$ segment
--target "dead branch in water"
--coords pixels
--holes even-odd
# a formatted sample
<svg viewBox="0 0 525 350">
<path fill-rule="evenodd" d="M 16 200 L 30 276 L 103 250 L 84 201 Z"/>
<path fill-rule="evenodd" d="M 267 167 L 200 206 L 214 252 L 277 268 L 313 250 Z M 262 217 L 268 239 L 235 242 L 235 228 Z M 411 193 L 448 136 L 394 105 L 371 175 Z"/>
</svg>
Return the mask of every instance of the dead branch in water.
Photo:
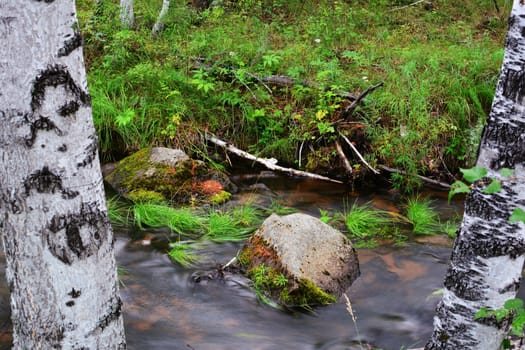
<svg viewBox="0 0 525 350">
<path fill-rule="evenodd" d="M 237 148 L 231 144 L 230 144 L 213 136 L 206 134 L 205 139 L 208 141 L 213 143 L 242 158 L 250 160 L 261 164 L 270 170 L 286 173 L 297 176 L 306 177 L 310 178 L 338 183 L 342 184 L 344 182 L 337 180 L 333 179 L 320 175 L 312 173 L 302 171 L 291 168 L 287 168 L 277 165 L 277 160 L 273 158 L 270 159 L 257 157 L 249 153 Z"/>
</svg>

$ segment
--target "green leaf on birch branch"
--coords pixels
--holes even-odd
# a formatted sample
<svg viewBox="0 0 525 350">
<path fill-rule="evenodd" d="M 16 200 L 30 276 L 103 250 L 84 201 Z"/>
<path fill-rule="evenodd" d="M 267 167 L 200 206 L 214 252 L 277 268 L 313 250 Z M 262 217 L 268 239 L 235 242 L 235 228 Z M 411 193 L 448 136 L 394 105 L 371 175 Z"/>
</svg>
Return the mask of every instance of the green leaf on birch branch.
<svg viewBox="0 0 525 350">
<path fill-rule="evenodd" d="M 525 223 L 525 212 L 523 209 L 519 208 L 515 208 L 512 213 L 512 214 L 509 219 L 510 222 L 517 222 L 521 221 L 521 222 Z"/>
<path fill-rule="evenodd" d="M 514 175 L 514 169 L 504 168 L 503 167 L 500 171 L 501 176 L 504 177 L 509 177 L 513 175 Z"/>
<path fill-rule="evenodd" d="M 451 199 L 454 195 L 461 193 L 469 193 L 470 191 L 470 189 L 468 185 L 461 181 L 456 181 L 451 185 L 448 197 L 449 204 Z"/>
<path fill-rule="evenodd" d="M 488 194 L 492 194 L 496 193 L 500 191 L 502 187 L 501 182 L 502 181 L 498 180 L 493 179 L 491 183 L 485 188 L 482 191 L 483 193 Z"/>
<path fill-rule="evenodd" d="M 472 167 L 474 168 L 466 169 L 460 168 L 460 170 L 463 174 L 464 179 L 469 182 L 472 183 L 476 181 L 481 179 L 486 176 L 488 172 L 486 168 L 480 167 Z"/>
</svg>

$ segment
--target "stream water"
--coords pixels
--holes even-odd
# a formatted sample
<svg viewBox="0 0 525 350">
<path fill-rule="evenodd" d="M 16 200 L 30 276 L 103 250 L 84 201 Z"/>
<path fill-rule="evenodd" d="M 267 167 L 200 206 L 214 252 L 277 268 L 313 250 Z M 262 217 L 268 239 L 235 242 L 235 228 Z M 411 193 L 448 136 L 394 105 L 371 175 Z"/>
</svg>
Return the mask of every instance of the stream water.
<svg viewBox="0 0 525 350">
<path fill-rule="evenodd" d="M 311 313 L 289 313 L 261 304 L 250 289 L 240 280 L 233 279 L 193 282 L 192 274 L 213 269 L 216 264 L 225 264 L 235 255 L 242 244 L 206 244 L 201 249 L 206 259 L 196 268 L 184 268 L 171 262 L 166 255 L 152 248 L 130 240 L 128 233 L 117 231 L 116 255 L 118 263 L 124 271 L 121 275 L 128 349 L 264 350 L 296 349 L 300 350 L 321 349 L 325 350 L 372 349 L 368 345 L 387 350 L 396 350 L 406 347 L 422 347 L 431 333 L 434 308 L 439 298 L 432 293 L 441 288 L 450 253 L 451 240 L 443 236 L 427 236 L 422 239 L 413 237 L 403 246 L 388 244 L 371 249 L 358 249 L 362 275 L 347 291 L 355 318 L 354 322 L 343 300 L 329 306 L 317 308 Z M 237 176 L 234 180 L 243 188 L 254 183 L 264 183 L 283 204 L 319 217 L 319 209 L 342 211 L 347 206 L 357 200 L 361 203 L 372 202 L 376 208 L 399 211 L 400 196 L 397 192 L 373 188 L 355 193 L 343 185 L 286 177 L 255 178 L 251 176 Z M 11 337 L 10 331 L 8 291 L 4 276 L 0 276 L 0 349 L 8 349 Z M 461 211 L 459 201 L 451 206 L 446 203 L 446 193 L 428 192 L 443 221 Z M 241 197 L 250 193 L 243 190 Z"/>
</svg>

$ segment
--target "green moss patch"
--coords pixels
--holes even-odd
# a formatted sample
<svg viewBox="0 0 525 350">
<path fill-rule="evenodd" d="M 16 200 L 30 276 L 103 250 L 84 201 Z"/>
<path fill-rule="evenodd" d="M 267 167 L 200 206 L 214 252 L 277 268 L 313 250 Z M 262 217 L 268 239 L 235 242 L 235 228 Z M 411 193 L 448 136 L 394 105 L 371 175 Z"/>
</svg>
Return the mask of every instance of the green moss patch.
<svg viewBox="0 0 525 350">
<path fill-rule="evenodd" d="M 229 182 L 228 178 L 214 169 L 210 169 L 204 162 L 198 160 L 186 159 L 173 164 L 169 164 L 158 162 L 150 162 L 152 148 L 145 148 L 120 161 L 113 172 L 105 178 L 120 194 L 137 203 L 151 202 L 156 203 L 189 204 L 199 204 L 208 202 L 214 204 L 221 204 L 230 199 L 231 194 L 224 189 Z M 210 191 L 209 184 L 215 184 L 218 190 Z"/>
<path fill-rule="evenodd" d="M 305 278 L 298 280 L 288 274 L 279 261 L 276 252 L 262 239 L 255 235 L 249 239 L 237 258 L 242 267 L 246 269 L 246 275 L 253 281 L 255 290 L 260 299 L 264 301 L 269 299 L 288 307 L 295 307 L 308 308 L 315 305 L 326 305 L 336 301 L 336 297 L 324 291 L 308 279 Z"/>
</svg>

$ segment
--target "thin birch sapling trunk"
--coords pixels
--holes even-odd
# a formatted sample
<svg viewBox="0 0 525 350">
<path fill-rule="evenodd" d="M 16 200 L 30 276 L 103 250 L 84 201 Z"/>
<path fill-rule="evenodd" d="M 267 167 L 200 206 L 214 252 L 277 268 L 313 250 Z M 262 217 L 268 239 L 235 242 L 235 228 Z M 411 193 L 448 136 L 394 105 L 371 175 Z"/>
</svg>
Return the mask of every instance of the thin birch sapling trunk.
<svg viewBox="0 0 525 350">
<path fill-rule="evenodd" d="M 107 212 L 85 72 L 82 51 L 82 41 L 79 33 L 74 0 L 26 0 L 1 0 L 0 5 L 0 123 L 0 228 L 7 263 L 7 277 L 11 295 L 13 330 L 13 349 L 122 349 L 126 347 L 113 246 L 114 240 Z"/>
<path fill-rule="evenodd" d="M 124 29 L 130 29 L 134 27 L 134 7 L 133 0 L 121 0 L 120 3 L 120 18 L 121 24 Z"/>
<path fill-rule="evenodd" d="M 498 350 L 509 328 L 509 319 L 498 320 L 494 317 L 475 318 L 476 313 L 484 306 L 495 310 L 503 308 L 505 301 L 514 298 L 519 287 L 525 252 L 525 230 L 523 222 L 512 222 L 508 220 L 516 208 L 525 209 L 525 39 L 525 5 L 523 0 L 515 0 L 509 20 L 509 27 L 501 73 L 488 122 L 481 140 L 477 166 L 488 170 L 487 176 L 496 180 L 486 178 L 474 183 L 466 199 L 464 217 L 453 248 L 450 265 L 445 277 L 443 297 L 436 310 L 433 335 L 424 349 L 477 350 Z M 501 179 L 502 189 L 492 194 L 486 193 L 487 184 Z M 506 169 L 514 169 L 514 176 L 504 177 L 502 173 Z"/>
<path fill-rule="evenodd" d="M 165 23 L 165 19 L 167 15 L 169 8 L 170 4 L 170 0 L 163 0 L 163 2 L 161 10 L 156 22 L 153 27 L 152 31 L 152 35 L 155 36 L 163 30 Z"/>
</svg>

